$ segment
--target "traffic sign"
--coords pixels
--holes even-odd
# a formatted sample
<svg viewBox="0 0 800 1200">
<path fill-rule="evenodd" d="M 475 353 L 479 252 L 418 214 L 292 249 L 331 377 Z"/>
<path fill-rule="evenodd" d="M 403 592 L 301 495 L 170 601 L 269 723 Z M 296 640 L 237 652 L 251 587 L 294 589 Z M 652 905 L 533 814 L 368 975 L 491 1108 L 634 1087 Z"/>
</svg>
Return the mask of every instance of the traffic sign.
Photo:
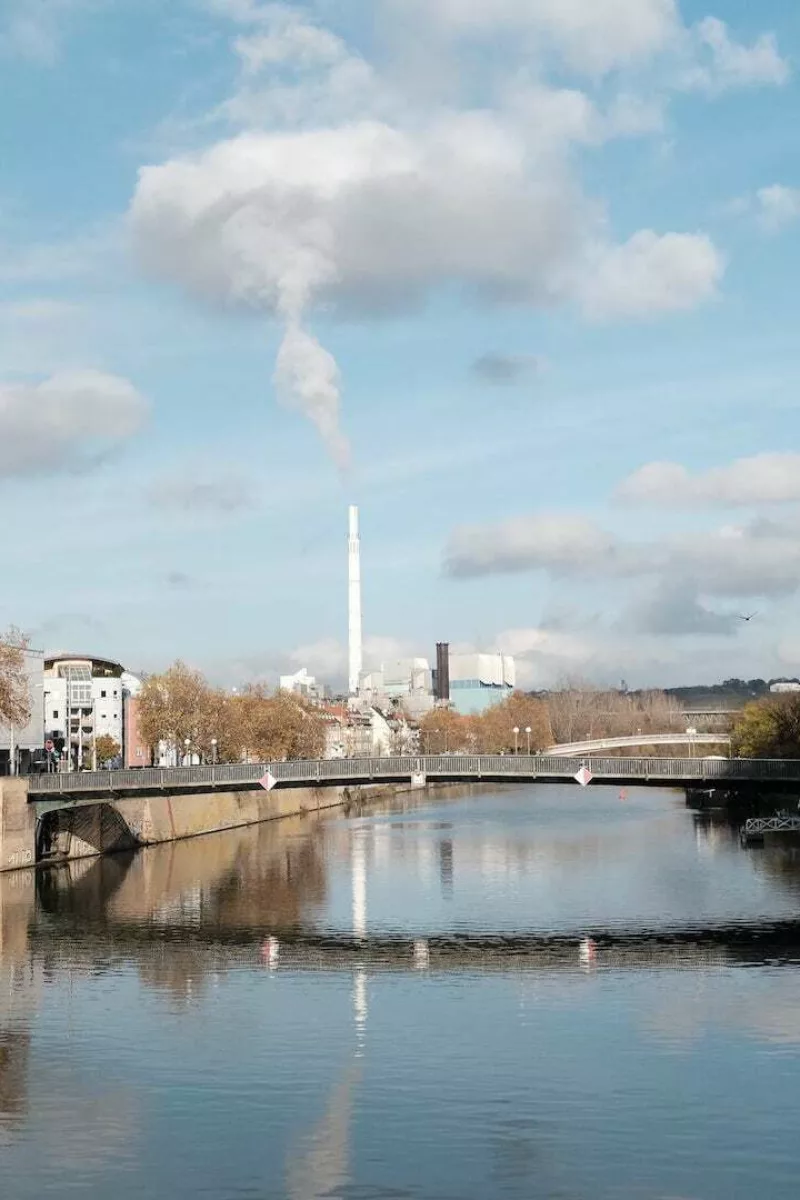
<svg viewBox="0 0 800 1200">
<path fill-rule="evenodd" d="M 586 766 L 582 766 L 573 778 L 583 787 L 585 787 L 593 780 L 593 774 Z"/>
<path fill-rule="evenodd" d="M 269 792 L 277 785 L 278 781 L 268 769 L 264 776 L 259 781 L 260 786 L 266 791 Z"/>
</svg>

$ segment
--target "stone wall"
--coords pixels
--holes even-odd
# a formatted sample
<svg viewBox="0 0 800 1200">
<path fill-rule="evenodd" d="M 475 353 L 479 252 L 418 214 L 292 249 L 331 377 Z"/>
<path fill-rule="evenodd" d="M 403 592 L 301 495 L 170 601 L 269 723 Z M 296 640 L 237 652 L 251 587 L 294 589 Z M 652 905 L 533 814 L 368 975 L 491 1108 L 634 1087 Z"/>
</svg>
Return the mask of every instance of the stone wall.
<svg viewBox="0 0 800 1200">
<path fill-rule="evenodd" d="M 62 809 L 47 816 L 43 840 L 45 857 L 68 861 L 199 836 L 288 817 L 320 812 L 396 790 L 388 784 L 368 788 L 346 788 L 340 787 L 261 790 L 186 792 L 167 795 L 135 796 L 89 806 Z"/>
<path fill-rule="evenodd" d="M 27 802 L 28 790 L 27 780 L 0 776 L 0 872 L 34 866 L 36 855 L 35 839 L 36 835 L 36 820 L 34 812 Z"/>
<path fill-rule="evenodd" d="M 37 851 L 42 859 L 71 861 L 248 826 L 292 816 L 299 816 L 360 804 L 409 789 L 409 785 L 378 784 L 367 787 L 278 788 L 267 794 L 262 789 L 233 791 L 222 790 L 134 796 L 78 807 L 66 807 L 44 816 L 38 850 L 36 844 L 36 820 L 34 806 L 27 803 L 27 780 L 0 780 L 0 872 L 36 865 Z"/>
</svg>

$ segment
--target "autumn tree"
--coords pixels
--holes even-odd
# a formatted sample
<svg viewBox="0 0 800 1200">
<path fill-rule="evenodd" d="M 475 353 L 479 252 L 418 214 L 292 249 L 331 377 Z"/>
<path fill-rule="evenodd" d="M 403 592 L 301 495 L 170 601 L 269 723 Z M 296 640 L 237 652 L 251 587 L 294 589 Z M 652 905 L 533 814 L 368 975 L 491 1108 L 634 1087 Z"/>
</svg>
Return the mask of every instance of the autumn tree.
<svg viewBox="0 0 800 1200">
<path fill-rule="evenodd" d="M 552 744 L 552 734 L 547 706 L 540 700 L 520 691 L 516 691 L 499 703 L 489 708 L 480 716 L 474 719 L 473 725 L 477 750 L 481 753 L 496 753 L 513 751 L 515 747 L 526 753 L 528 745 L 528 736 L 526 730 L 530 728 L 530 746 L 532 752 L 546 748 Z M 513 731 L 518 730 L 516 738 Z"/>
<path fill-rule="evenodd" d="M 237 702 L 238 722 L 237 730 L 246 756 L 261 761 L 278 761 L 286 759 L 308 759 L 322 757 L 325 744 L 325 727 L 321 719 L 304 699 L 291 693 L 279 692 L 271 697 L 262 686 L 253 686 L 246 689 Z"/>
<path fill-rule="evenodd" d="M 153 750 L 163 740 L 175 750 L 178 757 L 183 754 L 185 741 L 189 740 L 191 750 L 196 753 L 207 732 L 209 686 L 201 673 L 190 668 L 179 660 L 163 674 L 150 676 L 145 683 L 139 696 L 139 727 L 142 738 Z"/>
<path fill-rule="evenodd" d="M 31 705 L 30 690 L 25 657 L 29 644 L 28 639 L 17 629 L 13 627 L 0 635 L 0 724 L 13 728 L 21 728 L 27 725 L 31 716 Z"/>
<path fill-rule="evenodd" d="M 121 748 L 119 744 L 111 735 L 104 734 L 96 739 L 95 748 L 96 761 L 99 767 L 106 763 L 111 762 L 118 758 L 121 752 Z"/>
<path fill-rule="evenodd" d="M 451 708 L 434 708 L 424 716 L 420 722 L 420 749 L 423 754 L 439 754 L 449 750 L 466 752 L 473 748 L 473 733 L 471 721 Z"/>
<path fill-rule="evenodd" d="M 770 696 L 746 705 L 735 722 L 732 738 L 732 753 L 741 758 L 800 758 L 800 693 Z"/>
</svg>

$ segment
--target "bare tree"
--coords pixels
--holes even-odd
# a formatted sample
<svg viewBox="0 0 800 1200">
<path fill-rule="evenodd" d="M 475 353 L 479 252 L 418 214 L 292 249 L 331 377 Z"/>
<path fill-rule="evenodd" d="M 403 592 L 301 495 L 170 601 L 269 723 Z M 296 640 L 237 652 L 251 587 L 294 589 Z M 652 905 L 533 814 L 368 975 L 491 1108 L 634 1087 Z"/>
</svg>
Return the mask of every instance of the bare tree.
<svg viewBox="0 0 800 1200">
<path fill-rule="evenodd" d="M 567 743 L 602 737 L 622 737 L 648 733 L 666 733 L 684 730 L 686 723 L 684 714 L 676 700 L 665 693 L 657 690 L 633 693 L 612 690 L 603 691 L 584 684 L 571 683 L 547 696 L 547 703 L 556 743 Z"/>
<path fill-rule="evenodd" d="M 27 725 L 31 717 L 31 702 L 29 681 L 26 666 L 25 656 L 30 641 L 17 629 L 12 627 L 0 635 L 0 724 L 13 728 L 21 728 Z"/>
</svg>

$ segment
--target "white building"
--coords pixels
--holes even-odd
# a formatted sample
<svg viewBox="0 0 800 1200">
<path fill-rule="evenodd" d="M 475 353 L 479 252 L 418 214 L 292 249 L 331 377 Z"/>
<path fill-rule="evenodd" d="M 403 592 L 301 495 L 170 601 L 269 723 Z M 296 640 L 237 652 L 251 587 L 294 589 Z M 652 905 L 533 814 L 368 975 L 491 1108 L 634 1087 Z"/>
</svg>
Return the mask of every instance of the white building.
<svg viewBox="0 0 800 1200">
<path fill-rule="evenodd" d="M 774 694 L 782 694 L 800 692 L 800 683 L 791 681 L 773 683 L 770 687 L 770 692 Z"/>
<path fill-rule="evenodd" d="M 94 765 L 94 748 L 98 738 L 109 735 L 122 749 L 124 745 L 124 711 L 125 693 L 137 680 L 124 671 L 122 665 L 112 660 L 90 655 L 60 654 L 44 657 L 44 727 L 46 736 L 56 735 L 65 739 L 65 751 L 76 768 Z"/>
<path fill-rule="evenodd" d="M 449 658 L 450 684 L 450 700 L 455 710 L 465 715 L 478 714 L 507 698 L 516 688 L 515 660 L 510 656 L 494 653 L 483 653 L 461 654 L 451 652 Z"/>
<path fill-rule="evenodd" d="M 309 674 L 306 668 L 302 668 L 293 675 L 282 675 L 279 679 L 279 686 L 280 690 L 304 696 L 315 701 L 324 698 L 326 688 L 318 683 L 315 677 Z"/>
<path fill-rule="evenodd" d="M 359 689 L 360 694 L 368 699 L 398 699 L 410 696 L 423 696 L 432 694 L 432 673 L 427 658 L 406 658 L 395 660 L 382 664 L 380 669 L 362 674 Z"/>
</svg>

